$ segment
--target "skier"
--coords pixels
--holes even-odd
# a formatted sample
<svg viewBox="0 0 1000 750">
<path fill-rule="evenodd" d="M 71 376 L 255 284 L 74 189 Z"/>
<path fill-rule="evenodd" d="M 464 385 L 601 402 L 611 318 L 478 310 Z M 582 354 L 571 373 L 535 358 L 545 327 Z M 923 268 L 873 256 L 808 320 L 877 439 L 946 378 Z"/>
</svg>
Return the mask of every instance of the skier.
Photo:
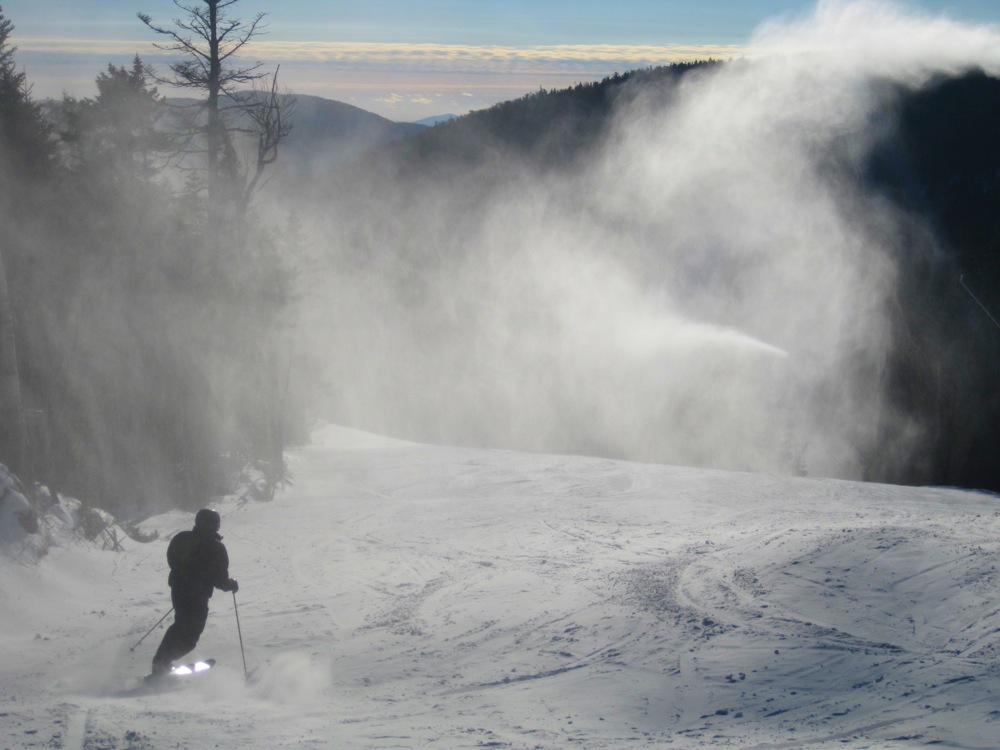
<svg viewBox="0 0 1000 750">
<path fill-rule="evenodd" d="M 196 514 L 194 528 L 175 535 L 168 546 L 167 555 L 170 572 L 168 580 L 175 615 L 173 624 L 168 628 L 152 661 L 152 674 L 157 677 L 170 671 L 172 661 L 181 657 L 194 649 L 205 627 L 208 614 L 208 602 L 215 588 L 229 592 L 238 592 L 238 582 L 229 577 L 227 551 L 218 532 L 221 526 L 221 517 L 215 510 L 203 509 Z"/>
</svg>

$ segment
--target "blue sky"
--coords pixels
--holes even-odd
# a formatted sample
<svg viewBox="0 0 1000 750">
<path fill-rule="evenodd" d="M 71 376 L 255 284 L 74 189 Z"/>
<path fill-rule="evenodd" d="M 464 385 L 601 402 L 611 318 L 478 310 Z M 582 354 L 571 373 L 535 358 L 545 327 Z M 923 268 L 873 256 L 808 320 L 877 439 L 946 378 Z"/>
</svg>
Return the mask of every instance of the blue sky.
<svg viewBox="0 0 1000 750">
<path fill-rule="evenodd" d="M 503 0 L 242 0 L 232 7 L 233 15 L 247 19 L 259 12 L 267 12 L 267 32 L 250 48 L 250 55 L 270 67 L 281 65 L 283 83 L 293 91 L 345 101 L 396 120 L 411 120 L 446 112 L 462 113 L 543 88 L 558 88 L 635 68 L 687 59 L 740 57 L 758 25 L 776 17 L 798 17 L 811 11 L 816 3 L 798 0 Z M 94 94 L 94 78 L 108 63 L 127 64 L 136 53 L 163 71 L 168 61 L 150 45 L 154 37 L 135 16 L 142 11 L 166 26 L 181 13 L 170 0 L 0 0 L 5 16 L 14 23 L 18 62 L 26 71 L 36 97 Z M 1000 25 L 1000 0 L 909 0 L 904 6 L 977 24 Z"/>
</svg>

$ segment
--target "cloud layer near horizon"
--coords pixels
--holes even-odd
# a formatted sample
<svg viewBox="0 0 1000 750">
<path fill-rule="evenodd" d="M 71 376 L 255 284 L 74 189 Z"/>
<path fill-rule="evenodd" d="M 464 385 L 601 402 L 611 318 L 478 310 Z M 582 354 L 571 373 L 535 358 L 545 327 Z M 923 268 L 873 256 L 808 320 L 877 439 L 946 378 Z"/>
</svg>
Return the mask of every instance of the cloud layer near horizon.
<svg viewBox="0 0 1000 750">
<path fill-rule="evenodd" d="M 298 93 L 359 100 L 361 106 L 398 101 L 400 97 L 430 105 L 438 97 L 460 92 L 476 106 L 484 106 L 543 87 L 558 87 L 643 67 L 714 58 L 725 59 L 742 56 L 746 50 L 736 45 L 573 45 L 519 46 L 367 42 L 299 42 L 259 39 L 253 43 L 251 60 L 282 67 L 285 84 Z M 120 65 L 137 54 L 154 66 L 165 67 L 173 57 L 147 40 L 103 40 L 42 37 L 17 39 L 18 56 L 27 66 L 30 81 L 41 96 L 57 96 L 64 91 L 79 96 L 92 95 L 94 77 L 109 61 Z"/>
<path fill-rule="evenodd" d="M 254 57 L 275 64 L 307 62 L 375 69 L 388 69 L 416 65 L 425 71 L 457 72 L 469 71 L 501 73 L 510 70 L 521 72 L 564 72 L 568 67 L 603 68 L 623 65 L 637 67 L 685 61 L 738 57 L 746 52 L 740 45 L 609 45 L 578 45 L 511 46 L 416 43 L 284 41 L 258 40 L 253 45 Z M 18 39 L 17 48 L 24 54 L 61 56 L 76 55 L 113 57 L 138 54 L 153 61 L 164 60 L 172 57 L 147 40 L 105 40 L 35 37 Z"/>
</svg>

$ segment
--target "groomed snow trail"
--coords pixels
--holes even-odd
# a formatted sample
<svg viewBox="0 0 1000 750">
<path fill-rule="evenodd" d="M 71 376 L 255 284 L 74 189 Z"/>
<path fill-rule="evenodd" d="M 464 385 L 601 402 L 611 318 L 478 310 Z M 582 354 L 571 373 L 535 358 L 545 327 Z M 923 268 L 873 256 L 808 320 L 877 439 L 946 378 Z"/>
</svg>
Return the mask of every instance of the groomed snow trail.
<svg viewBox="0 0 1000 750">
<path fill-rule="evenodd" d="M 406 444 L 329 426 L 289 457 L 296 484 L 271 503 L 222 503 L 224 534 L 232 562 L 251 677 L 245 683 L 230 594 L 215 594 L 208 628 L 195 655 L 218 657 L 220 666 L 165 693 L 144 692 L 131 679 L 145 672 L 162 628 L 132 654 L 127 649 L 169 607 L 163 541 L 133 546 L 123 556 L 77 548 L 55 551 L 35 568 L 4 564 L 0 646 L 12 657 L 3 669 L 5 748 L 149 749 L 214 747 L 475 748 L 921 747 L 996 748 L 1000 729 L 999 502 L 987 494 L 716 472 L 602 460 Z M 148 522 L 165 536 L 190 525 L 191 514 L 171 513 Z"/>
</svg>

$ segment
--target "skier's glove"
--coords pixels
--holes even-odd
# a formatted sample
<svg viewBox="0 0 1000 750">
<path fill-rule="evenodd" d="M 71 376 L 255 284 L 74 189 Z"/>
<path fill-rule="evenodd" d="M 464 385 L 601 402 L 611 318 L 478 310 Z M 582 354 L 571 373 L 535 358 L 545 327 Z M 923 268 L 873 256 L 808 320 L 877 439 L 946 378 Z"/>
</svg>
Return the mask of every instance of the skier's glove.
<svg viewBox="0 0 1000 750">
<path fill-rule="evenodd" d="M 239 589 L 238 582 L 234 579 L 229 579 L 226 583 L 223 589 L 228 592 L 237 593 Z"/>
</svg>

